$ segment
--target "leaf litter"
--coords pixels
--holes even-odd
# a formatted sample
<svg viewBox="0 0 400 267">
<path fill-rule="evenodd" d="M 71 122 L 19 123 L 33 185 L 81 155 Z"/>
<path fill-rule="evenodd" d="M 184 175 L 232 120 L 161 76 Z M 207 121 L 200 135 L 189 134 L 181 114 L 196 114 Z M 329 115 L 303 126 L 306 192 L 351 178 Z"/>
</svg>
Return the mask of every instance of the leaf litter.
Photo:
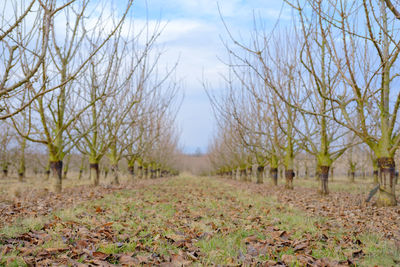
<svg viewBox="0 0 400 267">
<path fill-rule="evenodd" d="M 254 186 L 246 183 L 232 182 L 225 183 L 205 178 L 191 178 L 164 179 L 153 182 L 141 182 L 136 185 L 95 189 L 92 198 L 84 193 L 78 203 L 78 194 L 64 193 L 54 200 L 45 197 L 39 200 L 54 208 L 44 213 L 38 212 L 36 216 L 49 215 L 49 220 L 39 229 L 33 230 L 14 236 L 0 236 L 0 258 L 6 258 L 5 262 L 0 263 L 10 264 L 18 259 L 29 266 L 52 266 L 56 265 L 79 266 L 133 266 L 142 265 L 175 266 L 220 264 L 234 266 L 246 265 L 283 266 L 353 266 L 367 256 L 365 244 L 356 237 L 363 231 L 355 228 L 356 221 L 349 225 L 339 216 L 337 222 L 332 214 L 335 210 L 325 203 L 307 202 L 307 198 L 301 196 L 293 191 L 267 189 L 267 186 Z M 313 220 L 312 229 L 302 229 L 301 225 L 288 228 L 280 214 L 285 214 L 290 218 L 288 203 L 316 216 L 322 212 L 329 219 L 325 221 Z M 68 218 L 55 215 L 53 211 L 63 206 L 60 199 L 72 198 L 76 198 L 70 205 L 70 209 L 75 209 Z M 267 203 L 263 201 L 265 194 L 276 195 L 280 203 Z M 321 251 L 335 251 L 336 255 L 322 255 Z M 13 222 L 14 216 L 6 217 L 5 223 Z M 363 217 L 359 214 L 358 225 L 367 225 L 362 222 Z M 29 209 L 29 205 L 22 201 L 20 206 Z M 31 213 L 20 212 L 19 215 L 31 216 Z M 310 204 L 314 206 L 314 212 L 307 209 Z M 334 231 L 341 226 L 340 236 Z M 293 204 L 298 199 L 297 205 Z"/>
</svg>

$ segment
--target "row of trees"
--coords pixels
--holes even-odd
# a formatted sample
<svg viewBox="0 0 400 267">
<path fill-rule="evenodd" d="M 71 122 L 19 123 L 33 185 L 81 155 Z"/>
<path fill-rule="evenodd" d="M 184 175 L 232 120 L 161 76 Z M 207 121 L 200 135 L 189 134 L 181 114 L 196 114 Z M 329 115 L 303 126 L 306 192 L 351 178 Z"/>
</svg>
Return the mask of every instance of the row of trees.
<svg viewBox="0 0 400 267">
<path fill-rule="evenodd" d="M 214 108 L 219 127 L 219 132 L 210 147 L 210 159 L 216 171 L 231 174 L 238 169 L 242 172 L 257 163 L 259 181 L 265 166 L 269 165 L 271 177 L 276 185 L 278 167 L 281 163 L 285 167 L 286 187 L 293 188 L 294 163 L 296 155 L 308 154 L 314 158 L 321 183 L 320 193 L 328 194 L 328 180 L 330 167 L 344 152 L 351 153 L 355 146 L 368 147 L 375 170 L 379 170 L 379 188 L 378 205 L 385 206 L 396 205 L 395 185 L 396 175 L 394 158 L 400 143 L 400 124 L 397 118 L 400 105 L 399 77 L 400 29 L 400 14 L 397 6 L 389 0 L 383 0 L 354 2 L 342 0 L 294 1 L 286 0 L 293 13 L 291 23 L 278 23 L 272 32 L 266 32 L 263 19 L 254 19 L 254 28 L 249 40 L 241 41 L 226 27 L 230 38 L 225 44 L 229 56 L 226 63 L 229 67 L 229 74 L 225 77 L 227 90 L 221 95 L 216 95 L 205 85 Z"/>
<path fill-rule="evenodd" d="M 119 183 L 118 164 L 122 159 L 127 159 L 131 173 L 135 165 L 161 172 L 171 168 L 177 149 L 177 134 L 171 127 L 174 122 L 179 102 L 179 85 L 174 76 L 176 63 L 163 70 L 158 67 L 164 51 L 155 44 L 165 25 L 134 22 L 132 12 L 133 0 L 127 0 L 123 2 L 80 0 L 57 1 L 53 0 L 32 0 L 28 2 L 22 1 L 3 1 L 0 38 L 1 48 L 0 115 L 2 131 L 9 129 L 4 125 L 12 125 L 12 131 L 16 133 L 22 159 L 27 142 L 40 144 L 47 149 L 54 190 L 59 193 L 62 189 L 62 177 L 63 161 L 67 155 L 79 152 L 89 159 L 92 184 L 99 185 L 99 165 L 103 158 L 107 157 L 110 163 L 115 183 Z"/>
</svg>

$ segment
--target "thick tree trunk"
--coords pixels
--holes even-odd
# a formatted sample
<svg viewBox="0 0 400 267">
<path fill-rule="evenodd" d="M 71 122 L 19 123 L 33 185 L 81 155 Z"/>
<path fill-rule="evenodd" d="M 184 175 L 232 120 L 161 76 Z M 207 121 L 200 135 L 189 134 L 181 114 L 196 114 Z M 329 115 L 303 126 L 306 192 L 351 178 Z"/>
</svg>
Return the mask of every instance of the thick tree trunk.
<svg viewBox="0 0 400 267">
<path fill-rule="evenodd" d="M 285 173 L 286 185 L 284 186 L 288 189 L 292 189 L 294 188 L 293 184 L 294 172 L 293 170 L 286 170 Z"/>
<path fill-rule="evenodd" d="M 148 176 L 149 174 L 148 169 L 149 168 L 145 167 L 143 169 L 143 175 L 144 179 L 148 179 L 149 177 Z"/>
<path fill-rule="evenodd" d="M 119 175 L 118 166 L 117 164 L 113 164 L 112 166 L 111 164 L 111 171 L 113 175 L 113 180 L 112 184 L 118 185 L 120 184 L 119 179 Z"/>
<path fill-rule="evenodd" d="M 377 206 L 393 206 L 397 204 L 395 191 L 396 179 L 395 163 L 393 158 L 388 158 L 384 157 L 378 159 L 378 165 L 380 170 L 379 175 L 379 191 L 377 202 Z"/>
<path fill-rule="evenodd" d="M 264 166 L 258 166 L 257 169 L 257 184 L 262 184 L 263 182 Z"/>
<path fill-rule="evenodd" d="M 330 167 L 328 166 L 320 166 L 319 169 L 320 187 L 320 193 L 323 195 L 328 195 L 329 193 L 328 185 L 329 171 Z"/>
<path fill-rule="evenodd" d="M 270 173 L 273 184 L 276 186 L 278 185 L 278 168 L 270 168 Z"/>
<path fill-rule="evenodd" d="M 97 186 L 99 185 L 99 164 L 97 163 L 90 163 L 90 174 L 92 185 Z"/>
<path fill-rule="evenodd" d="M 50 166 L 52 177 L 53 186 L 52 190 L 57 193 L 61 193 L 62 191 L 62 170 L 63 162 L 61 161 L 52 161 L 54 162 L 50 162 Z"/>
</svg>

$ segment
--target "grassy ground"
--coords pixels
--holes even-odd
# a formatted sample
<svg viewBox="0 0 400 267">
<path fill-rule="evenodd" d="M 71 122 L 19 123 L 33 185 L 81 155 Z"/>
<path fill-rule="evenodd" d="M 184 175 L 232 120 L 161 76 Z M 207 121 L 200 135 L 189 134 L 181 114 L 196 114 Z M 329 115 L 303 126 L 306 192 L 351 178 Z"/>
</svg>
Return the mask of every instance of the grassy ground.
<svg viewBox="0 0 400 267">
<path fill-rule="evenodd" d="M 0 201 L 10 200 L 19 197 L 27 191 L 38 189 L 45 190 L 51 190 L 52 182 L 50 177 L 48 181 L 44 175 L 40 176 L 36 176 L 30 173 L 28 173 L 23 182 L 19 182 L 17 177 L 14 175 L 10 175 L 6 178 L 0 178 Z M 63 180 L 63 188 L 71 188 L 77 186 L 88 185 L 91 183 L 88 173 L 84 173 L 80 179 L 78 179 L 79 175 L 78 172 L 69 172 L 67 178 Z M 101 177 L 101 182 L 104 184 L 111 184 L 112 180 L 111 174 L 107 178 Z M 127 181 L 131 178 L 126 175 L 120 175 L 120 181 L 123 182 Z"/>
<path fill-rule="evenodd" d="M 17 198 L 27 191 L 38 189 L 50 190 L 51 185 L 51 181 L 46 180 L 44 177 L 36 176 L 29 173 L 22 183 L 18 181 L 17 177 L 12 175 L 6 178 L 0 178 L 0 201 L 12 200 L 12 199 Z M 334 179 L 329 181 L 329 189 L 334 192 L 368 193 L 373 187 L 373 181 L 371 177 L 367 177 L 364 179 L 357 176 L 355 183 L 351 183 L 347 177 L 339 176 L 335 176 Z M 81 179 L 78 179 L 78 172 L 70 172 L 67 179 L 63 180 L 63 188 L 70 188 L 83 185 L 89 185 L 90 181 L 87 172 L 83 174 Z M 310 178 L 306 179 L 302 178 L 295 178 L 294 183 L 294 187 L 319 188 L 319 182 L 314 178 Z M 101 183 L 105 184 L 109 184 L 113 181 L 110 174 L 107 178 L 101 177 Z M 128 181 L 131 179 L 126 175 L 121 175 L 121 182 Z M 279 183 L 284 183 L 284 180 L 280 178 Z M 265 183 L 269 182 L 269 178 L 265 178 Z M 398 193 L 400 193 L 400 187 L 398 187 Z"/>
<path fill-rule="evenodd" d="M 348 265 L 354 263 L 360 266 L 393 266 L 399 263 L 399 251 L 395 246 L 374 233 L 354 232 L 339 224 L 331 225 L 322 217 L 311 217 L 297 209 L 281 205 L 273 196 L 267 197 L 255 194 L 224 183 L 218 179 L 193 177 L 188 176 L 165 180 L 161 183 L 140 189 L 124 190 L 107 195 L 102 199 L 83 203 L 72 208 L 54 211 L 50 216 L 44 217 L 22 219 L 0 230 L 1 265 L 23 265 L 27 263 L 73 263 L 94 263 L 98 261 L 116 264 L 153 264 L 168 262 L 174 265 L 189 264 L 197 265 L 220 264 L 226 265 L 260 263 L 276 264 L 280 263 L 290 266 L 301 266 L 310 263 L 331 263 Z"/>
<path fill-rule="evenodd" d="M 362 193 L 366 193 L 370 191 L 374 187 L 373 178 L 371 177 L 367 177 L 363 178 L 359 177 L 356 178 L 355 182 L 350 182 L 349 178 L 344 176 L 336 176 L 329 181 L 329 190 L 333 192 L 339 192 Z M 314 177 L 307 179 L 295 179 L 294 186 L 304 187 L 309 188 L 319 188 L 319 181 Z"/>
</svg>

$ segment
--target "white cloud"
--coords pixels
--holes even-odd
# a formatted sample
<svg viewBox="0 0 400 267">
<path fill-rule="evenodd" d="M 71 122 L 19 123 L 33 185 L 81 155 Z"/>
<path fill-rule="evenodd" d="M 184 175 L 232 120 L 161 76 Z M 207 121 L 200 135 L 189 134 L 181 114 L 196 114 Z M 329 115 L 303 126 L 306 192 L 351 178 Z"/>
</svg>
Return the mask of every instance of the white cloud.
<svg viewBox="0 0 400 267">
<path fill-rule="evenodd" d="M 255 0 L 251 1 L 231 0 L 168 0 L 148 0 L 149 10 L 155 14 L 151 18 L 157 17 L 160 12 L 164 15 L 162 24 L 168 23 L 159 40 L 166 50 L 161 61 L 161 65 L 170 65 L 180 56 L 180 61 L 177 71 L 178 79 L 183 79 L 186 97 L 178 118 L 178 123 L 182 129 L 182 144 L 189 148 L 199 147 L 205 152 L 208 140 L 212 136 L 213 122 L 213 116 L 211 108 L 202 86 L 201 81 L 203 75 L 213 88 L 219 88 L 222 83 L 221 74 L 227 73 L 227 67 L 217 57 L 225 58 L 226 52 L 220 38 L 227 39 L 227 34 L 220 17 L 217 4 L 218 3 L 223 17 L 234 36 L 240 36 L 240 39 L 246 41 L 252 28 L 253 16 L 253 9 L 255 14 L 265 18 L 266 27 L 273 27 L 277 18 L 284 20 L 290 16 L 290 10 L 284 8 L 281 13 L 282 2 L 274 0 Z M 137 5 L 146 0 L 136 0 Z M 151 20 L 151 24 L 157 23 Z"/>
</svg>

